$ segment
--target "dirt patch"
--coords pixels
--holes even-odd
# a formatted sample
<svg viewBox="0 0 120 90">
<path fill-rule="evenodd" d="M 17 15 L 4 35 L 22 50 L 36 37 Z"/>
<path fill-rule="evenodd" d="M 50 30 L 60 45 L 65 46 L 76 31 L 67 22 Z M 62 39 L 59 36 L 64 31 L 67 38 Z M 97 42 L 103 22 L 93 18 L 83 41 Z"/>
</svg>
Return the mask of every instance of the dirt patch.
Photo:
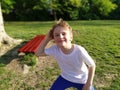
<svg viewBox="0 0 120 90">
<path fill-rule="evenodd" d="M 47 57 L 41 57 L 37 58 L 37 63 L 34 67 L 28 66 L 29 68 L 33 68 L 38 71 L 40 71 L 47 67 L 51 67 L 57 62 L 54 60 L 55 59 L 49 56 L 45 56 Z M 22 64 L 20 64 L 21 57 L 17 56 L 19 57 L 13 59 L 13 61 L 12 59 L 10 63 L 6 65 L 6 69 L 9 70 L 11 70 L 16 73 L 23 73 L 24 71 L 24 65 Z M 29 70 L 29 73 L 33 72 Z"/>
<path fill-rule="evenodd" d="M 24 90 L 30 90 L 27 88 L 35 88 L 31 90 L 48 90 L 48 89 L 51 85 L 53 82 L 54 79 L 55 81 L 56 76 L 54 76 L 53 75 L 52 80 L 46 78 L 52 78 L 48 76 L 46 76 L 45 72 L 46 74 L 46 68 L 50 68 L 54 69 L 54 68 L 56 64 L 56 60 L 55 62 L 54 58 L 48 56 L 46 57 L 39 57 L 37 60 L 37 64 L 33 67 L 29 67 L 29 71 L 26 73 L 24 73 L 24 65 L 20 64 L 21 56 L 18 56 L 19 53 L 18 52 L 19 47 L 17 46 L 9 48 L 4 47 L 4 52 L 0 51 L 1 55 L 0 59 L 4 59 L 2 60 L 8 63 L 5 63 L 6 65 L 5 69 L 8 71 L 11 71 L 14 75 L 11 77 L 10 75 L 10 78 L 12 78 L 8 83 L 11 85 L 7 90 L 13 90 L 17 89 Z M 10 74 L 8 72 L 8 75 L 4 75 L 5 77 L 9 77 Z M 48 44 L 49 46 L 52 44 Z M 50 75 L 50 70 L 49 73 Z"/>
<path fill-rule="evenodd" d="M 20 64 L 20 58 L 16 58 L 11 61 L 7 66 L 6 64 L 6 70 L 11 71 L 15 74 L 15 76 L 10 82 L 11 84 L 12 82 L 12 84 L 11 88 L 7 89 L 14 90 L 16 88 L 20 88 L 20 90 L 29 90 L 26 88 L 33 87 L 31 88 L 35 87 L 34 88 L 33 90 L 48 90 L 48 89 L 56 78 L 56 75 L 52 81 L 49 79 L 47 79 L 51 77 L 46 76 L 48 77 L 46 77 L 45 73 L 46 75 L 46 68 L 54 68 L 54 66 L 56 63 L 54 59 L 55 58 L 49 57 L 39 57 L 38 61 L 37 62 L 36 66 L 32 67 L 29 68 L 29 72 L 28 73 L 24 73 L 23 65 Z"/>
</svg>

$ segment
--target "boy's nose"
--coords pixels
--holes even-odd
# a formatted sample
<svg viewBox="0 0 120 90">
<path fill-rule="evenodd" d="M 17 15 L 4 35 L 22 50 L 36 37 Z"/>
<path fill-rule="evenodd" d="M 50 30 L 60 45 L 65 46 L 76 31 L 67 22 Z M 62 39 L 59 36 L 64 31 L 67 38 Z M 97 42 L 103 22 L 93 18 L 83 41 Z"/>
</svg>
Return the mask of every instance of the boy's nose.
<svg viewBox="0 0 120 90">
<path fill-rule="evenodd" d="M 64 35 L 60 34 L 60 38 L 63 38 L 63 36 Z"/>
</svg>

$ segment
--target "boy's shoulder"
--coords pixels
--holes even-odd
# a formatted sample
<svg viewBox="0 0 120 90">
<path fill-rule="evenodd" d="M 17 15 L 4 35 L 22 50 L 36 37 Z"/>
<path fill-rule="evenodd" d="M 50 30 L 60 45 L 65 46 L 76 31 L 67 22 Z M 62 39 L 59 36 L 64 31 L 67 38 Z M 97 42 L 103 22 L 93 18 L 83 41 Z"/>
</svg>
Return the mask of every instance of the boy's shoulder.
<svg viewBox="0 0 120 90">
<path fill-rule="evenodd" d="M 74 44 L 75 48 L 80 49 L 84 49 L 84 47 L 80 45 L 76 44 Z"/>
<path fill-rule="evenodd" d="M 57 45 L 53 45 L 48 48 L 54 49 L 58 49 L 58 46 Z"/>
<path fill-rule="evenodd" d="M 86 50 L 83 46 L 75 44 L 74 46 L 75 46 L 76 51 L 81 52 L 81 53 L 86 52 Z"/>
</svg>

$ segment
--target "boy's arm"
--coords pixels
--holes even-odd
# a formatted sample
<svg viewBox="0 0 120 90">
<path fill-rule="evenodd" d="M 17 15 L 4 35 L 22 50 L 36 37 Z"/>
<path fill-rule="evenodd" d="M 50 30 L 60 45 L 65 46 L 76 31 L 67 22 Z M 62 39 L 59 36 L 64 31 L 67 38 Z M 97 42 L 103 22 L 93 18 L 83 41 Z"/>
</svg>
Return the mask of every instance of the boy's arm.
<svg viewBox="0 0 120 90">
<path fill-rule="evenodd" d="M 40 56 L 46 56 L 45 52 L 44 51 L 45 48 L 49 41 L 52 40 L 52 39 L 49 34 L 50 34 L 50 32 L 46 35 L 45 39 L 41 42 L 41 44 L 38 49 L 35 53 L 35 55 L 39 57 Z"/>
<path fill-rule="evenodd" d="M 82 90 L 91 90 L 91 87 L 92 85 L 95 72 L 95 64 L 91 66 L 88 68 L 89 74 L 88 72 L 88 77 L 87 81 Z"/>
</svg>

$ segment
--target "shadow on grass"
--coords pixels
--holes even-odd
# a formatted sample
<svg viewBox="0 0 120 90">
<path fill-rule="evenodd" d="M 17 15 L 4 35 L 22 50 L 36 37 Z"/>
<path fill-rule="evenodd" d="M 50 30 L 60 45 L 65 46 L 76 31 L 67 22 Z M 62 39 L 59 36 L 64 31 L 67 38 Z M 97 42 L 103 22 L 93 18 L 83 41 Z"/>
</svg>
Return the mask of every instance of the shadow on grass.
<svg viewBox="0 0 120 90">
<path fill-rule="evenodd" d="M 0 57 L 0 64 L 2 64 L 6 65 L 10 63 L 10 62 L 16 58 L 20 57 L 18 56 L 19 52 L 18 53 L 19 48 L 20 48 L 27 42 L 23 42 L 18 45 L 14 47 L 9 50 L 4 54 L 1 56 Z"/>
</svg>

